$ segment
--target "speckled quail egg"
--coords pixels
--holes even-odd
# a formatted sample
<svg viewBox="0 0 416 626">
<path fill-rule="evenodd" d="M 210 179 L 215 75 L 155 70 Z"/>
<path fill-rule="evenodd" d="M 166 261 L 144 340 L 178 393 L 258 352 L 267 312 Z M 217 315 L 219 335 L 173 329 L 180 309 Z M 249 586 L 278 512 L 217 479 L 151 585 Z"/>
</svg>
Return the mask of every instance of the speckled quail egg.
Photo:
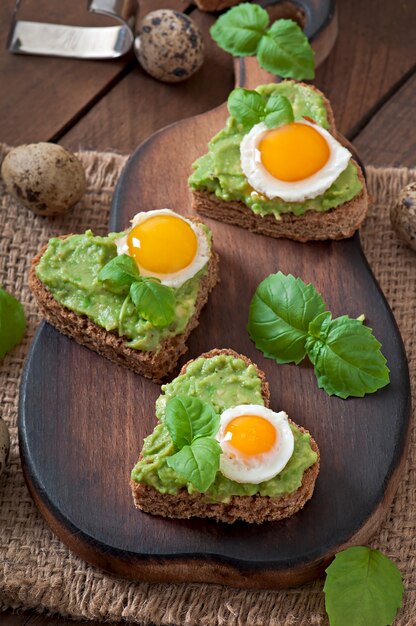
<svg viewBox="0 0 416 626">
<path fill-rule="evenodd" d="M 412 182 L 405 187 L 400 193 L 395 205 L 391 209 L 390 216 L 391 222 L 397 233 L 406 244 L 411 248 L 416 251 L 416 182 Z"/>
<path fill-rule="evenodd" d="M 7 425 L 4 420 L 0 417 L 0 476 L 5 469 L 8 458 L 10 447 L 10 440 L 9 431 Z"/>
<path fill-rule="evenodd" d="M 183 13 L 174 10 L 162 9 L 151 12 L 145 16 L 139 25 L 138 33 L 134 44 L 136 55 L 143 69 L 156 79 L 167 82 L 177 82 L 185 80 L 197 71 L 203 63 L 204 55 L 204 46 L 202 33 L 192 19 Z"/>
<path fill-rule="evenodd" d="M 80 200 L 85 191 L 86 183 L 84 168 L 77 157 L 62 147 L 52 143 L 40 142 L 35 144 L 21 145 L 11 150 L 4 158 L 1 168 L 1 173 L 7 192 L 16 198 L 22 204 L 36 213 L 43 216 L 64 213 Z"/>
</svg>

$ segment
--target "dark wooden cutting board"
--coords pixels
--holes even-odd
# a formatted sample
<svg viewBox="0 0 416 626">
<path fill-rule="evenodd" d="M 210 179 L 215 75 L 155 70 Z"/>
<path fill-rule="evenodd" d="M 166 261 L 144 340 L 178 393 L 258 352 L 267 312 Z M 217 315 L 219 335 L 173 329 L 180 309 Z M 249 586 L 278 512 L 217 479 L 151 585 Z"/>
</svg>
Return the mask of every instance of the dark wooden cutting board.
<svg viewBox="0 0 416 626">
<path fill-rule="evenodd" d="M 279 587 L 300 584 L 321 574 L 335 552 L 346 546 L 366 542 L 383 517 L 396 490 L 408 442 L 410 400 L 408 370 L 402 343 L 395 321 L 363 255 L 358 236 L 345 241 L 302 244 L 254 235 L 241 229 L 208 220 L 221 261 L 221 283 L 215 289 L 189 342 L 189 351 L 181 363 L 212 348 L 230 347 L 248 356 L 264 370 L 271 387 L 271 408 L 286 411 L 295 422 L 311 430 L 321 450 L 321 469 L 314 496 L 302 511 L 286 521 L 255 526 L 239 523 L 230 526 L 206 520 L 169 520 L 144 514 L 133 508 L 128 479 L 145 437 L 155 427 L 154 404 L 161 388 L 81 347 L 43 323 L 33 343 L 21 384 L 19 431 L 23 469 L 32 496 L 49 525 L 72 550 L 86 560 L 110 572 L 134 579 L 154 581 L 206 581 L 246 587 Z M 319 391 L 311 366 L 277 365 L 255 349 L 246 332 L 248 306 L 256 286 L 265 276 L 278 270 L 291 273 L 317 286 L 334 315 L 347 314 L 353 317 L 363 313 L 381 343 L 391 371 L 391 385 L 365 398 L 344 401 Z M 190 213 L 190 195 L 186 184 L 193 160 L 205 151 L 209 139 L 223 124 L 227 111 L 225 105 L 207 114 L 178 123 L 154 135 L 134 153 L 121 176 L 113 202 L 110 230 L 122 230 L 137 211 L 169 207 L 183 214 Z M 272 80 L 251 61 L 238 65 L 237 84 L 251 87 Z"/>
</svg>

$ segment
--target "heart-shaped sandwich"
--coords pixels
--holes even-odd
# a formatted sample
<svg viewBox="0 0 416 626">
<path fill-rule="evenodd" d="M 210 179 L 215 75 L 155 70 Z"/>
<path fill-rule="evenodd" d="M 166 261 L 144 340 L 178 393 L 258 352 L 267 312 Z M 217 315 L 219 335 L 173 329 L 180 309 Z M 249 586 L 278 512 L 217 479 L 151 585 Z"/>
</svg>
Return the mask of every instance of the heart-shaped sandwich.
<svg viewBox="0 0 416 626">
<path fill-rule="evenodd" d="M 352 236 L 365 218 L 368 207 L 368 196 L 362 170 L 336 132 L 333 113 L 330 104 L 323 94 L 313 86 L 291 80 L 258 86 L 255 90 L 236 88 L 230 95 L 228 101 L 229 117 L 223 129 L 212 138 L 208 145 L 208 152 L 193 164 L 194 171 L 189 180 L 193 198 L 193 208 L 202 215 L 246 228 L 254 232 L 279 238 L 283 237 L 303 242 L 311 240 L 340 239 Z"/>
<path fill-rule="evenodd" d="M 228 349 L 215 349 L 186 364 L 176 379 L 162 387 L 162 393 L 156 401 L 156 415 L 159 421 L 154 430 L 145 440 L 140 458 L 131 474 L 131 487 L 136 507 L 148 513 L 176 518 L 207 517 L 229 523 L 239 520 L 251 523 L 279 520 L 293 515 L 311 498 L 319 470 L 320 453 L 317 444 L 307 431 L 290 420 L 284 411 L 274 412 L 269 407 L 269 388 L 264 375 L 248 358 Z"/>
<path fill-rule="evenodd" d="M 218 279 L 218 257 L 213 249 L 211 232 L 200 220 L 182 217 L 167 208 L 139 213 L 133 218 L 131 227 L 120 233 L 110 233 L 107 237 L 95 236 L 90 230 L 83 234 L 52 238 L 34 259 L 29 277 L 29 285 L 46 320 L 63 333 L 111 360 L 157 382 L 166 376 L 176 365 L 178 358 L 187 350 L 186 341 L 191 331 L 198 325 L 200 313 Z"/>
</svg>

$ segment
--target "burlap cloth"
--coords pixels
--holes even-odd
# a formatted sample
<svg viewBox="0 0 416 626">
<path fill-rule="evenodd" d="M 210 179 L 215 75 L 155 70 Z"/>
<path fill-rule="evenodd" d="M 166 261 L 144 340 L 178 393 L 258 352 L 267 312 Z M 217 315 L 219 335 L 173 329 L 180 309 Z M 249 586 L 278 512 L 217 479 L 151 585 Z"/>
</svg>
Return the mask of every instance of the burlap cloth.
<svg viewBox="0 0 416 626">
<path fill-rule="evenodd" d="M 16 424 L 19 382 L 23 362 L 40 319 L 26 284 L 29 261 L 52 235 L 83 231 L 88 227 L 98 234 L 106 233 L 109 207 L 114 186 L 126 158 L 119 155 L 89 152 L 80 155 L 86 168 L 89 185 L 84 199 L 71 214 L 56 218 L 41 218 L 22 208 L 18 208 L 12 199 L 2 194 L 0 214 L 0 283 L 23 301 L 28 321 L 28 329 L 23 343 L 9 354 L 0 365 L 0 413 L 10 427 L 12 444 L 10 460 L 5 474 L 0 477 L 0 608 L 32 608 L 73 617 L 111 621 L 134 621 L 147 625 L 218 625 L 300 625 L 305 626 L 327 624 L 321 581 L 298 588 L 280 591 L 243 591 L 214 585 L 133 583 L 107 575 L 83 562 L 73 554 L 54 536 L 36 510 L 25 485 L 19 459 Z M 402 187 L 416 177 L 416 172 L 403 169 L 376 169 L 368 167 L 368 184 L 375 203 L 362 230 L 362 242 L 367 257 L 396 317 L 406 346 L 412 381 L 416 381 L 416 342 L 413 334 L 416 305 L 416 254 L 402 245 L 390 226 L 388 209 Z M 406 590 L 404 606 L 394 623 L 401 626 L 414 626 L 416 622 L 416 463 L 415 430 L 413 426 L 410 454 L 396 497 L 387 517 L 371 543 L 393 559 L 403 573 Z"/>
</svg>

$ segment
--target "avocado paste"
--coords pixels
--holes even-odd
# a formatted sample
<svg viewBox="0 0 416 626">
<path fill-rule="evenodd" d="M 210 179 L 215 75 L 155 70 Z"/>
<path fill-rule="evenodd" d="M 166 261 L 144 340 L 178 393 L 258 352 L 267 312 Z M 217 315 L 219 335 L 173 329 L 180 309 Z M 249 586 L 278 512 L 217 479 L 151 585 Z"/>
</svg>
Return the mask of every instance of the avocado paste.
<svg viewBox="0 0 416 626">
<path fill-rule="evenodd" d="M 107 237 L 95 236 L 90 230 L 82 235 L 73 235 L 64 239 L 52 238 L 36 269 L 36 275 L 59 303 L 77 314 L 85 315 L 95 323 L 109 331 L 114 331 L 119 335 L 126 338 L 126 344 L 131 348 L 147 351 L 155 351 L 164 339 L 182 333 L 194 313 L 201 278 L 207 271 L 207 265 L 180 287 L 174 290 L 175 304 L 175 318 L 168 327 L 156 327 L 141 317 L 129 296 L 116 294 L 108 290 L 98 279 L 99 271 L 118 253 L 114 240 L 126 233 L 111 233 Z"/>
<path fill-rule="evenodd" d="M 202 357 L 189 364 L 185 373 L 162 387 L 163 393 L 156 402 L 156 415 L 160 422 L 144 441 L 141 458 L 134 468 L 131 475 L 132 479 L 152 487 L 162 493 L 175 494 L 185 487 L 190 495 L 198 490 L 167 465 L 167 458 L 177 452 L 164 422 L 166 402 L 177 395 L 194 396 L 211 403 L 218 415 L 228 408 L 242 404 L 253 404 L 264 405 L 262 394 L 262 383 L 257 374 L 256 368 L 231 355 L 220 354 L 208 359 Z M 275 477 L 259 484 L 238 483 L 230 480 L 218 472 L 215 481 L 204 495 L 211 500 L 226 503 L 235 495 L 253 495 L 258 493 L 263 496 L 275 497 L 296 491 L 301 485 L 304 471 L 316 462 L 317 456 L 310 446 L 310 435 L 303 433 L 295 426 L 291 425 L 294 436 L 294 453 L 285 468 Z"/>
<path fill-rule="evenodd" d="M 356 196 L 363 189 L 355 165 L 350 161 L 347 167 L 321 196 L 299 202 L 286 202 L 277 198 L 271 200 L 252 189 L 243 173 L 240 162 L 240 144 L 244 136 L 250 129 L 244 127 L 230 115 L 225 126 L 208 144 L 208 153 L 198 159 L 193 165 L 194 172 L 189 179 L 189 184 L 192 189 L 200 189 L 209 191 L 225 202 L 234 201 L 241 201 L 255 213 L 264 216 L 272 213 L 278 220 L 281 213 L 291 213 L 301 215 L 310 210 L 323 212 L 347 202 Z M 255 90 L 267 98 L 277 93 L 287 97 L 292 105 L 295 121 L 307 117 L 311 118 L 321 127 L 328 129 L 329 125 L 323 97 L 312 88 L 290 81 L 284 81 L 280 83 L 258 86 Z"/>
</svg>

